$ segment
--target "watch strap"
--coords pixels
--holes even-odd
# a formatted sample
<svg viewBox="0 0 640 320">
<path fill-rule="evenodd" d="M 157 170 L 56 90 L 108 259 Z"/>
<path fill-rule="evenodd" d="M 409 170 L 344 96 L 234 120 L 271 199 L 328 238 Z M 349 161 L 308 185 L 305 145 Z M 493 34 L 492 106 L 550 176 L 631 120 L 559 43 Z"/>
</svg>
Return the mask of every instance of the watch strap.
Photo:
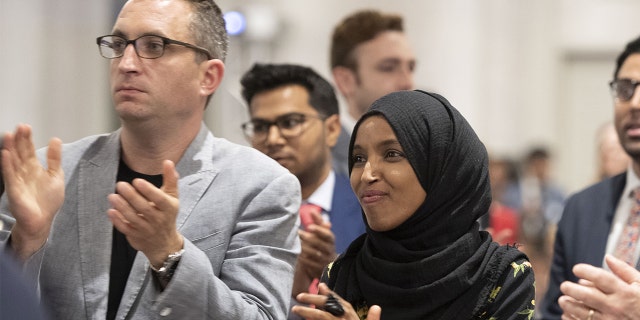
<svg viewBox="0 0 640 320">
<path fill-rule="evenodd" d="M 167 258 L 163 263 L 162 267 L 156 269 L 151 263 L 150 268 L 163 289 L 167 286 L 173 276 L 182 256 L 184 249 L 181 249 L 180 251 L 170 254 L 169 254 Z"/>
</svg>

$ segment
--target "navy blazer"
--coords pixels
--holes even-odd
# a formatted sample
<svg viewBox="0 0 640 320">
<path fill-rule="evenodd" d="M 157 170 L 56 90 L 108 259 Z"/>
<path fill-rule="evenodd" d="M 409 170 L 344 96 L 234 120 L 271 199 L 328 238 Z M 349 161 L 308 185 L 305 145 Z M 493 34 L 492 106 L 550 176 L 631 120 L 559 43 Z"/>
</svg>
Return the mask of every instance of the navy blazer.
<svg viewBox="0 0 640 320">
<path fill-rule="evenodd" d="M 364 216 L 357 198 L 352 189 L 349 181 L 347 177 L 336 172 L 335 177 L 335 183 L 332 201 L 332 210 L 328 213 L 330 218 L 332 231 L 335 235 L 335 239 L 336 251 L 338 254 L 344 252 L 350 243 L 359 236 L 365 232 Z"/>
<path fill-rule="evenodd" d="M 349 150 L 350 138 L 351 140 L 350 130 L 341 125 L 341 130 L 338 139 L 336 143 L 332 149 L 332 157 L 333 169 L 337 174 L 341 174 L 347 177 L 349 176 L 348 167 Z"/>
<path fill-rule="evenodd" d="M 563 281 L 570 281 L 577 282 L 578 278 L 572 273 L 572 267 L 580 262 L 602 267 L 609 233 L 618 202 L 626 184 L 626 172 L 598 183 L 570 197 L 566 203 L 562 217 L 558 225 L 554 247 L 554 253 L 550 273 L 548 288 L 541 305 L 541 319 L 560 319 L 562 312 L 557 301 L 562 294 L 559 287 Z"/>
<path fill-rule="evenodd" d="M 0 314 L 3 319 L 26 319 L 38 320 L 47 319 L 41 306 L 35 289 L 31 283 L 26 279 L 17 261 L 14 261 L 13 257 L 0 250 Z"/>
</svg>

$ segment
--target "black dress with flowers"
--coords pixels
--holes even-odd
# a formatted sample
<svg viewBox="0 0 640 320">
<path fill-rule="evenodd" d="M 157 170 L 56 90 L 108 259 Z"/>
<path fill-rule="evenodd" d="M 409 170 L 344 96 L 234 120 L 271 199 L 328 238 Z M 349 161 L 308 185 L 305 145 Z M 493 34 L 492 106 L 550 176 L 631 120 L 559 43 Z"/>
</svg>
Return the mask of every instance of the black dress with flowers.
<svg viewBox="0 0 640 320">
<path fill-rule="evenodd" d="M 369 306 L 378 305 L 382 307 L 382 319 L 476 319 L 499 320 L 508 319 L 529 320 L 533 319 L 535 306 L 535 277 L 530 263 L 524 254 L 514 247 L 508 246 L 499 247 L 495 242 L 489 245 L 493 250 L 493 256 L 480 266 L 481 270 L 471 270 L 463 264 L 451 271 L 448 275 L 431 283 L 418 285 L 420 278 L 416 277 L 416 287 L 406 286 L 402 288 L 394 288 L 394 281 L 410 274 L 393 276 L 394 272 L 389 272 L 387 279 L 375 279 L 370 276 L 377 271 L 368 271 L 375 268 L 367 268 L 356 271 L 354 266 L 358 264 L 358 252 L 353 250 L 364 242 L 365 235 L 353 242 L 349 250 L 325 268 L 321 281 L 327 283 L 330 289 L 351 303 L 361 320 L 366 320 Z M 363 287 L 371 291 L 375 288 L 386 288 L 374 294 L 361 292 Z M 472 271 L 476 275 L 469 277 L 455 273 Z"/>
</svg>

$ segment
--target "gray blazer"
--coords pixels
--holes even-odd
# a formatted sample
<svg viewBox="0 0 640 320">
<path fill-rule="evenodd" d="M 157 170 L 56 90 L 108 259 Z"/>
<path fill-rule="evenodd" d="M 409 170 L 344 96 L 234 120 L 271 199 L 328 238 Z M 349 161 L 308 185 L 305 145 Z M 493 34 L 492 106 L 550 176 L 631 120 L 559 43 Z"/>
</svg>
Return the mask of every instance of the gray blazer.
<svg viewBox="0 0 640 320">
<path fill-rule="evenodd" d="M 203 124 L 201 130 L 178 163 L 180 210 L 177 220 L 178 229 L 185 237 L 184 253 L 169 286 L 161 292 L 153 280 L 147 259 L 140 251 L 136 256 L 117 315 L 117 319 L 205 319 L 285 319 L 287 315 L 295 262 L 300 249 L 297 233 L 299 222 L 300 188 L 297 179 L 274 161 L 256 150 L 216 138 Z M 38 274 L 41 296 L 56 319 L 105 319 L 107 307 L 112 238 L 112 226 L 106 214 L 109 204 L 106 196 L 114 191 L 120 155 L 119 130 L 111 134 L 88 137 L 63 147 L 63 165 L 66 183 L 65 203 L 56 216 L 46 245 L 27 261 L 26 267 Z M 6 246 L 12 219 L 8 215 L 5 198 L 1 210 L 5 222 L 0 235 L 1 246 Z M 44 156 L 44 150 L 39 150 L 39 157 Z"/>
</svg>

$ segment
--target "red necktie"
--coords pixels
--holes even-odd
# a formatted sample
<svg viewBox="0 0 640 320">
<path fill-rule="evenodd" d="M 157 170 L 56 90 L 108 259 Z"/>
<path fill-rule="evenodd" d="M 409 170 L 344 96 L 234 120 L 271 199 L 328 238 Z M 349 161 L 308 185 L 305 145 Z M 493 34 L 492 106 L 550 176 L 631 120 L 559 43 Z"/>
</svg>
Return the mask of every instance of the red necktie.
<svg viewBox="0 0 640 320">
<path fill-rule="evenodd" d="M 635 266 L 636 262 L 634 258 L 640 232 L 640 188 L 634 190 L 633 204 L 627 222 L 624 227 L 617 244 L 614 255 L 630 265 Z"/>
<path fill-rule="evenodd" d="M 302 228 L 306 230 L 309 225 L 314 223 L 312 215 L 313 212 L 320 214 L 322 213 L 322 209 L 318 206 L 310 203 L 302 204 L 299 211 L 300 215 L 301 222 Z M 311 283 L 309 287 L 309 293 L 316 294 L 318 293 L 318 288 L 319 280 L 318 278 L 314 278 Z"/>
<path fill-rule="evenodd" d="M 306 229 L 309 225 L 314 223 L 314 221 L 312 217 L 312 213 L 314 212 L 318 214 L 321 214 L 322 210 L 319 206 L 309 203 L 307 203 L 302 205 L 301 206 L 299 211 L 300 215 L 301 223 L 303 228 Z"/>
</svg>

